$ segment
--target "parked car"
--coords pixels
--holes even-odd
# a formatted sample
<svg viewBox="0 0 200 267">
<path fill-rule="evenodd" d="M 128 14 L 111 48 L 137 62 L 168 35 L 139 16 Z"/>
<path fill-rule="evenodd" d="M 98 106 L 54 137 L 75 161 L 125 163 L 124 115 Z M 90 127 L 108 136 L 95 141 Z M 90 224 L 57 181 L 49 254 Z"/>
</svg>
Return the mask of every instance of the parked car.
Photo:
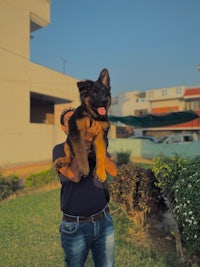
<svg viewBox="0 0 200 267">
<path fill-rule="evenodd" d="M 155 137 L 151 136 L 143 135 L 145 136 L 131 136 L 127 138 L 131 139 L 135 139 L 148 140 L 155 143 L 158 143 L 158 141 Z"/>
<path fill-rule="evenodd" d="M 166 144 L 175 143 L 190 143 L 196 140 L 198 140 L 198 138 L 196 134 L 173 134 L 175 135 L 165 136 L 161 137 L 158 141 L 158 143 L 168 143 Z"/>
</svg>

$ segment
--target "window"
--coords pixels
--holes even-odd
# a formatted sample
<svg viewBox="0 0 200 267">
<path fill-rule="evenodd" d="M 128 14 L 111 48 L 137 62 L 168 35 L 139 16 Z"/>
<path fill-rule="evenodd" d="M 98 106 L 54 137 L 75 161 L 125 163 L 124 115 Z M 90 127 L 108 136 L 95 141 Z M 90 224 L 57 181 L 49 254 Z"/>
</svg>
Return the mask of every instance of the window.
<svg viewBox="0 0 200 267">
<path fill-rule="evenodd" d="M 154 96 L 154 92 L 153 91 L 149 91 L 148 95 L 149 93 L 149 98 L 153 98 Z"/>
<path fill-rule="evenodd" d="M 146 102 L 146 99 L 144 98 L 139 98 L 137 99 L 138 101 L 136 102 L 142 103 Z"/>
<path fill-rule="evenodd" d="M 161 96 L 167 96 L 167 89 L 163 89 L 161 94 L 163 95 Z"/>
<path fill-rule="evenodd" d="M 186 110 L 190 110 L 191 108 L 191 103 L 190 102 L 186 102 L 185 104 Z"/>
<path fill-rule="evenodd" d="M 181 87 L 177 87 L 176 90 L 176 94 L 181 94 L 182 92 L 182 88 Z"/>
<path fill-rule="evenodd" d="M 142 109 L 138 110 L 135 110 L 134 113 L 135 116 L 144 116 L 148 114 L 148 110 L 146 109 Z"/>
<path fill-rule="evenodd" d="M 191 102 L 192 110 L 199 110 L 200 108 L 200 101 L 193 101 Z"/>
<path fill-rule="evenodd" d="M 53 124 L 54 124 L 54 104 L 53 99 L 52 99 L 47 96 L 40 94 L 31 92 L 30 95 L 30 122 L 33 123 Z"/>
<path fill-rule="evenodd" d="M 200 108 L 200 101 L 196 100 L 198 101 L 192 101 L 188 102 L 190 101 L 186 102 L 186 110 L 199 110 Z"/>
</svg>

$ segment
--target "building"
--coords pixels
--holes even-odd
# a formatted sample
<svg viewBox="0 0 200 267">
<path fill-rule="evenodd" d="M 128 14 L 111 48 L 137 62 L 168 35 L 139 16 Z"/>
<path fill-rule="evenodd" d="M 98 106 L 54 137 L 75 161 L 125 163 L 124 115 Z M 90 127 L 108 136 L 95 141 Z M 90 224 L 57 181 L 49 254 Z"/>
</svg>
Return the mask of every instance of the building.
<svg viewBox="0 0 200 267">
<path fill-rule="evenodd" d="M 120 116 L 126 116 L 130 115 L 139 116 L 147 115 L 150 111 L 150 107 L 148 102 L 146 102 L 145 93 L 138 91 L 132 91 L 130 92 L 126 92 L 118 95 L 114 97 L 112 97 L 112 103 L 110 108 L 109 115 Z M 116 137 L 127 137 L 131 135 L 133 135 L 133 128 L 131 127 L 118 124 L 116 128 L 112 125 L 111 124 L 111 129 L 109 132 L 110 135 Z"/>
<path fill-rule="evenodd" d="M 185 105 L 184 108 L 187 110 L 194 110 L 198 112 L 200 111 L 200 87 L 196 87 L 198 88 L 190 88 L 186 89 L 183 97 Z"/>
<path fill-rule="evenodd" d="M 0 118 L 1 125 L 0 132 L 0 167 L 12 164 L 24 163 L 51 160 L 52 147 L 57 143 L 62 141 L 65 137 L 58 126 L 58 115 L 63 107 L 68 105 L 76 107 L 79 103 L 79 97 L 78 90 L 76 86 L 77 79 L 68 76 L 36 64 L 30 61 L 30 51 L 31 33 L 49 24 L 50 20 L 50 0 L 0 0 L 0 32 L 1 36 L 0 47 Z"/>
<path fill-rule="evenodd" d="M 163 88 L 151 90 L 147 90 L 146 93 L 146 101 L 149 102 L 150 108 L 151 113 L 154 114 L 159 114 L 159 115 L 168 113 L 173 112 L 175 112 L 183 110 L 182 103 L 183 95 L 184 97 L 185 87 L 183 86 L 176 86 L 178 87 L 167 88 Z"/>
<path fill-rule="evenodd" d="M 126 92 L 118 95 L 114 97 L 112 97 L 112 102 L 110 110 L 110 115 L 120 116 L 133 115 L 138 116 L 142 114 L 144 115 L 149 113 L 150 111 L 149 107 L 150 108 L 149 104 L 146 100 L 145 93 L 137 91 L 133 91 L 129 92 Z"/>
<path fill-rule="evenodd" d="M 171 88 L 166 88 L 147 91 L 147 101 L 150 101 L 151 113 L 157 115 L 163 115 L 172 112 L 184 111 L 191 110 L 195 111 L 200 116 L 200 88 L 191 88 L 183 86 L 178 86 Z M 159 137 L 163 135 L 167 135 L 179 133 L 196 133 L 200 137 L 200 119 L 198 118 L 188 122 L 170 126 L 159 128 L 146 129 L 145 134 L 151 134 L 155 136 Z"/>
<path fill-rule="evenodd" d="M 164 115 L 168 113 L 188 110 L 192 110 L 200 115 L 200 87 L 191 88 L 184 86 L 178 86 L 176 87 L 147 90 L 146 93 L 136 92 L 131 92 L 122 94 L 117 96 L 113 99 L 111 107 L 112 115 L 117 116 L 126 116 L 130 115 L 137 116 L 143 116 L 149 114 L 160 115 Z M 153 135 L 157 137 L 164 135 L 174 134 L 175 133 L 182 132 L 187 133 L 185 132 L 191 133 L 195 132 L 200 138 L 200 119 L 198 118 L 189 122 L 165 127 L 155 128 L 138 129 L 134 128 L 134 132 L 147 135 Z M 117 137 L 127 137 L 127 132 L 126 127 L 122 127 L 122 125 L 118 125 L 116 131 Z"/>
</svg>

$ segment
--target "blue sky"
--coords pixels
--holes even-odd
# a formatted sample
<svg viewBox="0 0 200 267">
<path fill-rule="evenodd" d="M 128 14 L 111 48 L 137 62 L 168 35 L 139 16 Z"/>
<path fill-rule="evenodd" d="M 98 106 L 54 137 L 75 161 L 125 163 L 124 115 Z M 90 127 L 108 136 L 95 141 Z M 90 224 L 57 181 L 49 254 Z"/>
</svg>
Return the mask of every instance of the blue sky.
<svg viewBox="0 0 200 267">
<path fill-rule="evenodd" d="M 137 90 L 142 91 L 159 88 L 165 88 L 183 85 L 190 86 L 196 86 L 200 85 L 200 71 L 196 68 L 200 61 L 200 0 L 80 0 L 52 0 L 51 9 L 51 21 L 49 25 L 33 33 L 34 38 L 31 41 L 31 60 L 37 63 L 48 67 L 67 74 L 78 79 L 87 79 L 96 80 L 102 68 L 107 67 L 110 73 L 112 92 L 113 95 L 127 91 Z"/>
</svg>

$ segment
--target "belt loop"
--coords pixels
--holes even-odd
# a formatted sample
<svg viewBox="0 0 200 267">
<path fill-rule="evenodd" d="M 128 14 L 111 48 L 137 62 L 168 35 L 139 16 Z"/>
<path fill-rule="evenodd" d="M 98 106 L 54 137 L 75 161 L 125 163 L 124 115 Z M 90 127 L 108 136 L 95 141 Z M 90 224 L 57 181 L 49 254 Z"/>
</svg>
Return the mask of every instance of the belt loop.
<svg viewBox="0 0 200 267">
<path fill-rule="evenodd" d="M 77 223 L 79 226 L 80 218 L 80 217 L 78 215 L 76 219 L 77 219 Z"/>
<path fill-rule="evenodd" d="M 94 223 L 95 223 L 95 219 L 93 218 L 96 216 L 92 215 L 91 218 L 91 222 Z"/>
<path fill-rule="evenodd" d="M 106 214 L 107 204 L 106 206 L 103 210 L 104 216 L 106 216 Z"/>
</svg>

